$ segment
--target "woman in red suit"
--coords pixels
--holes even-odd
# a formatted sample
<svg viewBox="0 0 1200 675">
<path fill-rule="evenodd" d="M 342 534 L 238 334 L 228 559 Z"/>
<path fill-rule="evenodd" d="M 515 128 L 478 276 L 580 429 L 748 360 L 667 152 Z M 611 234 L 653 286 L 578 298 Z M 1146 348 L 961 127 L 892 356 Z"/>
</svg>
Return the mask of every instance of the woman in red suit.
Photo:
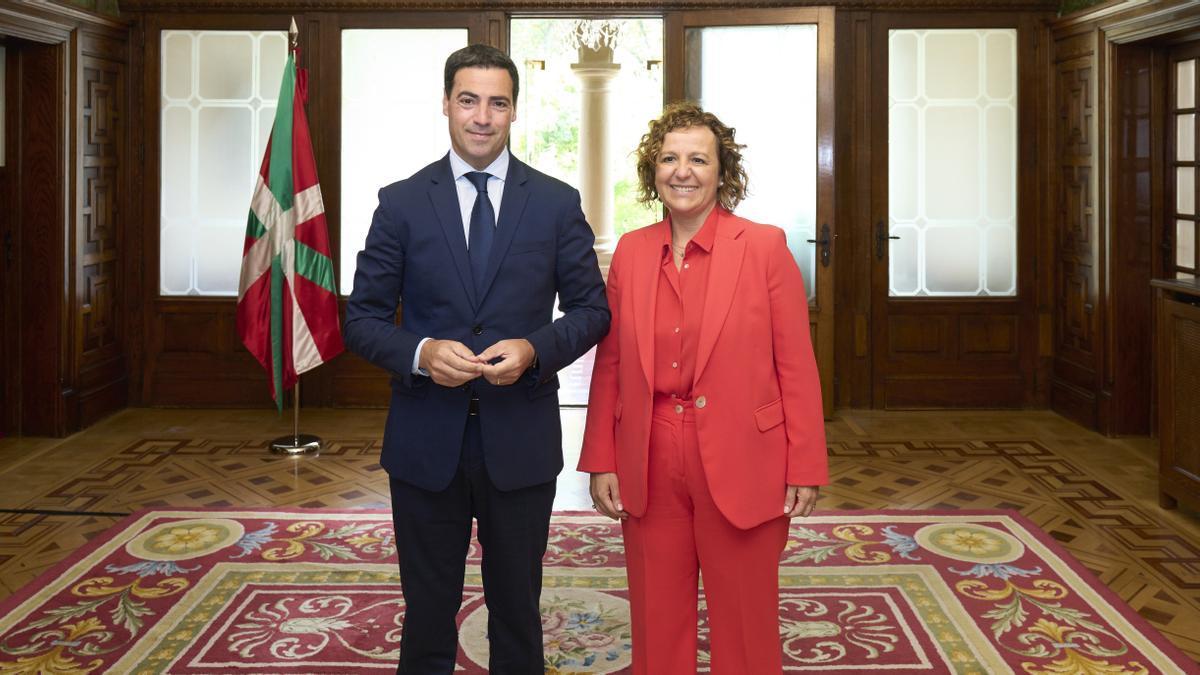
<svg viewBox="0 0 1200 675">
<path fill-rule="evenodd" d="M 698 575 L 702 575 L 708 608 L 712 669 L 716 675 L 765 675 L 782 672 L 778 611 L 778 566 L 791 518 L 810 514 L 820 485 L 829 482 L 819 380 L 809 336 L 807 298 L 800 273 L 781 229 L 740 219 L 731 212 L 746 194 L 746 178 L 733 129 L 692 103 L 670 104 L 641 141 L 637 161 L 642 201 L 662 200 L 668 215 L 663 221 L 623 235 L 613 256 L 607 288 L 613 323 L 595 358 L 580 470 L 591 474 L 591 495 L 599 512 L 622 521 L 631 600 L 635 675 L 694 675 L 696 669 Z"/>
</svg>

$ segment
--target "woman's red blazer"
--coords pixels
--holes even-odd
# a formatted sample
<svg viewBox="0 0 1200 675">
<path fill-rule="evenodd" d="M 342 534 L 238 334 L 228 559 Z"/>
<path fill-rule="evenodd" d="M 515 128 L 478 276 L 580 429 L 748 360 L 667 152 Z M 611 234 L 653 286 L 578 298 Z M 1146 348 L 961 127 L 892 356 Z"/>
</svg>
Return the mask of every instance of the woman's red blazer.
<svg viewBox="0 0 1200 675">
<path fill-rule="evenodd" d="M 739 528 L 749 528 L 783 515 L 786 485 L 816 486 L 828 483 L 827 456 L 819 379 L 811 343 L 807 299 L 801 274 L 787 246 L 784 232 L 777 227 L 753 223 L 719 208 L 692 390 L 700 452 L 711 494 L 724 516 Z M 644 515 L 647 502 L 647 461 L 653 400 L 654 322 L 662 243 L 669 224 L 665 221 L 623 235 L 614 254 L 606 288 L 613 319 L 608 334 L 599 345 L 590 390 L 588 414 L 579 471 L 617 473 L 623 507 L 634 517 Z"/>
</svg>

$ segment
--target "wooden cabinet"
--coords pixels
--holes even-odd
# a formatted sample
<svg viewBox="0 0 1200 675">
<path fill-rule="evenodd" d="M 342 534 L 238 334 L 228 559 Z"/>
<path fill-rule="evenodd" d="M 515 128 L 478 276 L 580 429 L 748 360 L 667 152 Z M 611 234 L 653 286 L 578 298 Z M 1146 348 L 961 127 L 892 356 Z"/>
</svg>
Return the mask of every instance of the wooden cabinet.
<svg viewBox="0 0 1200 675">
<path fill-rule="evenodd" d="M 1174 508 L 1180 501 L 1189 508 L 1200 509 L 1200 280 L 1156 280 L 1151 283 L 1156 288 L 1158 401 L 1160 450 L 1159 479 L 1160 504 L 1166 508 Z"/>
</svg>

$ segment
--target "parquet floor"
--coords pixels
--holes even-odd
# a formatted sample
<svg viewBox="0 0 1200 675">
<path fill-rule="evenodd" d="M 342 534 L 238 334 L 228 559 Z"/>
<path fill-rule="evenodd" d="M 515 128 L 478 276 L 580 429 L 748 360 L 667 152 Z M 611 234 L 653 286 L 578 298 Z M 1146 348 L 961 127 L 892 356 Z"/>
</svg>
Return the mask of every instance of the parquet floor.
<svg viewBox="0 0 1200 675">
<path fill-rule="evenodd" d="M 1057 539 L 1097 576 L 1192 657 L 1200 661 L 1200 514 L 1163 510 L 1157 506 L 1156 445 L 1150 438 L 1106 439 L 1047 411 L 997 412 L 913 412 L 841 411 L 827 426 L 831 450 L 832 485 L 823 491 L 819 507 L 834 509 L 1016 509 Z M 6 597 L 132 510 L 160 506 L 387 507 L 387 481 L 377 461 L 384 411 L 306 410 L 302 431 L 319 434 L 328 443 L 319 457 L 292 459 L 268 454 L 269 440 L 290 432 L 291 415 L 264 411 L 128 409 L 69 439 L 0 439 L 0 598 Z M 556 509 L 583 509 L 589 506 L 584 476 L 566 470 L 560 478 Z M 568 467 L 573 466 L 581 437 L 584 412 L 563 410 Z"/>
</svg>

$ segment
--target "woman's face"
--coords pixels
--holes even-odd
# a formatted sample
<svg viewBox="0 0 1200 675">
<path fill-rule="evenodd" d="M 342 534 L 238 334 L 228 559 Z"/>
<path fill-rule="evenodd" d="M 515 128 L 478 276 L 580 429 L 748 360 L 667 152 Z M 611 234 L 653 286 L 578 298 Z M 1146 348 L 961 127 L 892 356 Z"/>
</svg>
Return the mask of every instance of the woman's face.
<svg viewBox="0 0 1200 675">
<path fill-rule="evenodd" d="M 716 137 L 707 126 L 694 126 L 667 132 L 656 162 L 655 185 L 659 197 L 675 219 L 686 218 L 700 218 L 706 216 L 716 204 L 720 172 Z"/>
</svg>

